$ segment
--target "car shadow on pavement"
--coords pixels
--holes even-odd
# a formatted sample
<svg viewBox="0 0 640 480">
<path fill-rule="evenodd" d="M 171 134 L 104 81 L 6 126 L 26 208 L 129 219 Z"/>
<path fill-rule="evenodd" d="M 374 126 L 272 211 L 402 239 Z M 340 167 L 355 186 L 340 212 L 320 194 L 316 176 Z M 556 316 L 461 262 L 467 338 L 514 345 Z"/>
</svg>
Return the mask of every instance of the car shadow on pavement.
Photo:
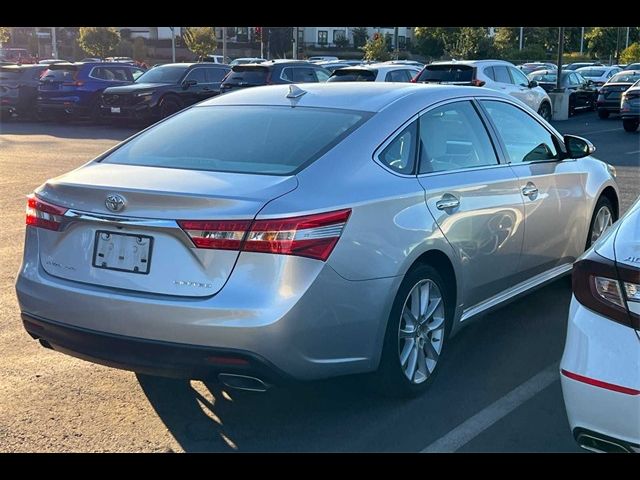
<svg viewBox="0 0 640 480">
<path fill-rule="evenodd" d="M 370 419 L 376 409 L 379 413 L 393 411 L 393 406 L 402 402 L 396 399 L 372 395 L 365 376 L 343 377 L 270 389 L 267 393 L 256 393 L 229 389 L 217 383 L 171 379 L 137 374 L 137 378 L 150 403 L 176 440 L 186 452 L 207 452 L 252 451 L 259 444 L 260 451 L 292 451 L 296 449 L 307 451 L 311 446 L 307 442 L 278 444 L 269 441 L 283 438 L 294 439 L 306 430 L 306 435 L 313 435 L 318 418 L 338 412 L 343 419 L 348 418 L 350 423 L 360 414 Z M 357 426 L 350 432 L 357 437 L 361 431 Z M 336 451 L 341 449 L 341 444 L 333 444 Z"/>
</svg>

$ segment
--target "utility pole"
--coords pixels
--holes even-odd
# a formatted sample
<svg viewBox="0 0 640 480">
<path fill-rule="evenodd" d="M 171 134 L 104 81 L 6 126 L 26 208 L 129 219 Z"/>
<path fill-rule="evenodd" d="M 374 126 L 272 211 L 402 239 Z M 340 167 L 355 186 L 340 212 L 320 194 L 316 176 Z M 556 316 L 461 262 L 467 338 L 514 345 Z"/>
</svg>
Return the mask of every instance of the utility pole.
<svg viewBox="0 0 640 480">
<path fill-rule="evenodd" d="M 399 56 L 399 50 L 398 39 L 399 27 L 395 26 L 397 27 L 394 27 L 394 52 L 395 60 L 398 60 Z"/>
<path fill-rule="evenodd" d="M 57 59 L 58 57 L 57 41 L 56 36 L 56 27 L 51 27 L 52 48 L 52 56 Z"/>
<path fill-rule="evenodd" d="M 171 29 L 172 50 L 172 63 L 175 63 L 176 61 L 176 57 L 175 38 L 175 27 L 169 27 L 170 31 Z"/>
<path fill-rule="evenodd" d="M 626 38 L 625 48 L 628 48 L 629 44 L 630 27 L 627 27 Z"/>
<path fill-rule="evenodd" d="M 267 27 L 267 42 L 266 44 L 267 58 L 268 56 L 267 60 L 269 60 L 270 54 L 270 27 Z M 264 35 L 264 32 L 263 33 Z"/>
<path fill-rule="evenodd" d="M 266 59 L 264 55 L 264 33 L 262 29 L 262 27 L 257 27 L 259 28 L 260 36 L 260 58 Z"/>
<path fill-rule="evenodd" d="M 557 72 L 556 90 L 560 91 L 561 85 L 562 63 L 563 56 L 564 42 L 564 27 L 559 27 L 558 42 Z"/>
<path fill-rule="evenodd" d="M 584 27 L 581 27 L 580 47 L 580 52 L 581 56 L 583 54 L 584 36 Z"/>
<path fill-rule="evenodd" d="M 520 27 L 520 33 L 519 46 L 519 50 L 522 50 L 523 48 L 523 39 L 524 41 L 523 34 L 523 27 Z"/>
<path fill-rule="evenodd" d="M 298 45 L 299 27 L 294 27 L 293 50 L 293 54 L 292 58 L 295 59 L 293 60 L 298 59 Z"/>
<path fill-rule="evenodd" d="M 615 56 L 615 63 L 618 64 L 619 64 L 619 53 L 620 33 L 620 27 L 617 27 L 616 45 Z"/>
<path fill-rule="evenodd" d="M 222 49 L 223 63 L 227 63 L 226 58 L 227 60 L 227 27 L 223 27 L 223 47 Z"/>
</svg>

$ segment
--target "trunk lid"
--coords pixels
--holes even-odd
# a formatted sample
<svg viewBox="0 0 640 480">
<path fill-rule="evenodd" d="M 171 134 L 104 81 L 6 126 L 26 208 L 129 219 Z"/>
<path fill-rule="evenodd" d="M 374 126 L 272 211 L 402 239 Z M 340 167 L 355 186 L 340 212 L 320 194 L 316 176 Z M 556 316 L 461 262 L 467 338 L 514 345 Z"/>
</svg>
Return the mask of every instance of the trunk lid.
<svg viewBox="0 0 640 480">
<path fill-rule="evenodd" d="M 252 219 L 267 202 L 297 188 L 296 176 L 279 176 L 229 173 L 111 164 L 94 163 L 47 182 L 35 192 L 44 201 L 71 209 L 65 214 L 61 231 L 38 229 L 40 258 L 43 269 L 53 276 L 84 283 L 147 293 L 198 297 L 214 295 L 222 288 L 232 271 L 238 256 L 239 251 L 198 249 L 175 220 L 207 220 Z M 106 198 L 114 193 L 126 201 L 123 209 L 115 213 L 106 207 Z"/>
</svg>

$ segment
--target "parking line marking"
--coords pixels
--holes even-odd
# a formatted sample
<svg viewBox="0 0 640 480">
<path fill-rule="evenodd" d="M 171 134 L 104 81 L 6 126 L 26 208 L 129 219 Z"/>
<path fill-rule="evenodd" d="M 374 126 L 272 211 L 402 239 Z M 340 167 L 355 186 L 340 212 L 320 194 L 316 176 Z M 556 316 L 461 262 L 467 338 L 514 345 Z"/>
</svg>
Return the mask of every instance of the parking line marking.
<svg viewBox="0 0 640 480">
<path fill-rule="evenodd" d="M 631 155 L 640 153 L 640 150 L 635 150 L 637 151 L 626 152 L 627 155 Z"/>
<path fill-rule="evenodd" d="M 487 407 L 471 417 L 439 439 L 435 441 L 421 451 L 420 453 L 438 453 L 453 452 L 457 450 L 540 392 L 559 379 L 559 361 L 546 368 Z"/>
<path fill-rule="evenodd" d="M 621 131 L 620 127 L 615 129 L 597 130 L 596 131 L 586 132 L 581 132 L 580 135 L 590 135 L 595 134 L 612 132 L 617 131 Z"/>
</svg>

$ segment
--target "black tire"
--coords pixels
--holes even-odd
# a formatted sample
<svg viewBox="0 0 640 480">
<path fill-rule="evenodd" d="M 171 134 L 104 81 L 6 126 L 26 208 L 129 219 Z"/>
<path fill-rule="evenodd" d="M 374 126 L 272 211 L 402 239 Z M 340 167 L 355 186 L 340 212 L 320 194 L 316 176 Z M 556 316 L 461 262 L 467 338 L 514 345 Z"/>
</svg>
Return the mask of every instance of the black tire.
<svg viewBox="0 0 640 480">
<path fill-rule="evenodd" d="M 605 196 L 601 196 L 598 200 L 594 209 L 591 220 L 589 225 L 589 229 L 586 243 L 585 250 L 589 248 L 593 244 L 592 239 L 594 227 L 596 220 L 597 215 L 601 208 L 604 207 L 608 208 L 613 222 L 617 221 L 616 213 L 611 201 Z"/>
<path fill-rule="evenodd" d="M 598 117 L 601 119 L 605 119 L 609 118 L 610 114 L 610 112 L 606 110 L 599 109 L 598 112 Z"/>
<path fill-rule="evenodd" d="M 633 133 L 637 130 L 639 125 L 640 125 L 640 121 L 636 119 L 623 119 L 623 127 L 625 131 Z"/>
<path fill-rule="evenodd" d="M 548 102 L 544 101 L 540 106 L 538 110 L 538 114 L 547 121 L 550 122 L 552 118 L 551 106 L 550 106 Z"/>
<path fill-rule="evenodd" d="M 167 97 L 162 99 L 159 106 L 160 114 L 160 118 L 163 119 L 179 111 L 182 107 L 178 99 L 171 97 Z"/>
<path fill-rule="evenodd" d="M 421 264 L 411 269 L 405 277 L 397 293 L 387 324 L 381 360 L 378 370 L 371 377 L 372 385 L 377 392 L 383 395 L 393 397 L 412 397 L 420 394 L 427 390 L 434 380 L 440 366 L 451 328 L 454 310 L 453 306 L 454 302 L 450 295 L 446 284 L 437 270 L 427 264 Z M 421 281 L 427 279 L 432 280 L 438 287 L 441 293 L 444 306 L 444 332 L 442 336 L 442 347 L 435 367 L 423 383 L 412 383 L 404 373 L 399 356 L 399 344 L 398 333 L 404 306 L 413 287 Z"/>
</svg>

